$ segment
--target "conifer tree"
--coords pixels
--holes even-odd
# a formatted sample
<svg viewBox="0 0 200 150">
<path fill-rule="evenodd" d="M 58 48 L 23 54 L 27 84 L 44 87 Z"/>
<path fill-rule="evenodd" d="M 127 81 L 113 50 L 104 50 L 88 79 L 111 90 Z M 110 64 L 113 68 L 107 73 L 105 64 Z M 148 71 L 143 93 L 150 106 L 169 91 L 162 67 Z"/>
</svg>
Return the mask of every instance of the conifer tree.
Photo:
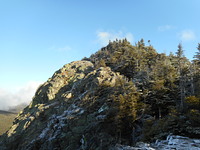
<svg viewBox="0 0 200 150">
<path fill-rule="evenodd" d="M 198 50 L 194 56 L 195 59 L 193 60 L 194 72 L 194 79 L 195 91 L 195 95 L 199 97 L 200 97 L 200 43 L 198 43 L 198 45 L 197 50 Z"/>
<path fill-rule="evenodd" d="M 183 56 L 184 56 L 183 52 L 183 48 L 181 43 L 179 43 L 177 52 L 176 52 L 178 60 L 178 72 L 180 77 L 179 81 L 180 97 L 180 107 L 182 111 L 183 108 L 183 104 L 185 96 L 185 89 L 184 84 L 183 69 Z"/>
<path fill-rule="evenodd" d="M 198 66 L 200 66 L 200 43 L 198 43 L 197 51 L 198 50 L 196 53 L 196 55 L 194 55 L 195 60 Z"/>
<path fill-rule="evenodd" d="M 183 48 L 181 43 L 179 43 L 177 52 L 176 53 L 178 58 L 184 57 L 183 56 Z"/>
</svg>

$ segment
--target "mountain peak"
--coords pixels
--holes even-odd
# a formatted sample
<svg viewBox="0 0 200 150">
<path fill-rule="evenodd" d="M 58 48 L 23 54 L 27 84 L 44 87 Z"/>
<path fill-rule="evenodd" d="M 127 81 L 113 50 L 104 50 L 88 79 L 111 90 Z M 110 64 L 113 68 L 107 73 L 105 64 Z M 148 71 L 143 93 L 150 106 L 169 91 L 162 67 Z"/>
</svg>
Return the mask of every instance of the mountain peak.
<svg viewBox="0 0 200 150">
<path fill-rule="evenodd" d="M 29 150 L 38 149 L 42 150 L 47 149 L 112 149 L 116 144 L 131 145 L 135 145 L 136 142 L 145 141 L 152 141 L 166 137 L 170 133 L 193 137 L 197 137 L 200 135 L 199 120 L 200 115 L 198 106 L 200 100 L 197 94 L 199 91 L 198 85 L 199 81 L 198 75 L 190 71 L 193 64 L 185 58 L 172 55 L 159 54 L 151 45 L 145 47 L 144 40 L 139 41 L 134 47 L 125 39 L 111 42 L 105 47 L 89 57 L 80 61 L 75 61 L 65 65 L 53 74 L 54 75 L 38 88 L 30 105 L 25 108 L 16 118 L 12 126 L 0 139 L 0 147 L 2 150 L 6 149 Z"/>
</svg>

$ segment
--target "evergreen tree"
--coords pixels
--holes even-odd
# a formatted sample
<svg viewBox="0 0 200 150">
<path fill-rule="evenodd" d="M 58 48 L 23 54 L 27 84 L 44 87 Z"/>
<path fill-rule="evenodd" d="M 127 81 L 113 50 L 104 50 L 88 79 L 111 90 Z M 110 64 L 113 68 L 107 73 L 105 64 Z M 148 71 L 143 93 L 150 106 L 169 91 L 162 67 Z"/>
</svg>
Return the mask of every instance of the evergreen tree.
<svg viewBox="0 0 200 150">
<path fill-rule="evenodd" d="M 179 43 L 177 52 L 176 52 L 178 60 L 178 72 L 180 77 L 179 80 L 180 97 L 180 107 L 182 111 L 183 108 L 183 104 L 185 96 L 185 90 L 184 83 L 183 68 L 183 55 L 184 57 L 183 52 L 183 48 L 181 43 Z"/>
<path fill-rule="evenodd" d="M 200 66 L 200 43 L 198 43 L 197 51 L 198 50 L 196 53 L 196 55 L 194 55 L 195 60 L 198 66 Z"/>
<path fill-rule="evenodd" d="M 195 89 L 194 92 L 195 90 L 195 95 L 198 97 L 200 97 L 200 43 L 198 43 L 198 45 L 197 50 L 198 50 L 194 56 L 195 59 L 193 60 L 194 74 L 194 85 Z"/>
<path fill-rule="evenodd" d="M 144 48 L 145 46 L 144 39 L 143 38 L 139 41 L 138 42 L 138 47 L 140 48 Z"/>
<path fill-rule="evenodd" d="M 182 45 L 183 44 L 179 43 L 177 52 L 176 53 L 178 58 L 184 57 L 183 56 L 183 52 L 184 54 Z"/>
</svg>

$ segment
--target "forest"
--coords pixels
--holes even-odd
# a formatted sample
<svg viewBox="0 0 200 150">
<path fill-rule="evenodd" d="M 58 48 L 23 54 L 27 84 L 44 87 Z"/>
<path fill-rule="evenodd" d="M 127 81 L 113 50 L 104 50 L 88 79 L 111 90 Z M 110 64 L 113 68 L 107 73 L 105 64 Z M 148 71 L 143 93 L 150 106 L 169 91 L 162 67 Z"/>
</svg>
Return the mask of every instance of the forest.
<svg viewBox="0 0 200 150">
<path fill-rule="evenodd" d="M 126 95 L 121 95 L 117 98 L 119 103 L 118 110 L 120 116 L 118 119 L 118 126 L 120 118 L 123 124 L 120 129 L 120 134 L 127 136 L 127 129 L 122 129 L 123 127 L 127 127 L 128 122 L 130 125 L 130 129 L 137 128 L 137 123 L 140 127 L 142 123 L 143 128 L 141 131 L 143 136 L 141 140 L 151 140 L 164 137 L 170 133 L 192 137 L 198 137 L 200 134 L 200 126 L 199 128 L 200 120 L 200 43 L 198 43 L 195 55 L 193 60 L 189 61 L 185 55 L 182 44 L 178 44 L 176 54 L 170 53 L 168 57 L 165 53 L 158 54 L 149 41 L 147 46 L 142 38 L 133 46 L 125 39 L 121 40 L 117 40 L 108 43 L 108 45 L 94 54 L 89 58 L 84 58 L 93 62 L 97 68 L 102 67 L 110 67 L 114 71 L 124 75 L 124 77 L 130 84 L 134 84 L 136 89 Z M 130 90 L 124 83 L 120 86 L 126 88 L 126 90 Z M 131 126 L 133 121 L 135 126 Z"/>
</svg>

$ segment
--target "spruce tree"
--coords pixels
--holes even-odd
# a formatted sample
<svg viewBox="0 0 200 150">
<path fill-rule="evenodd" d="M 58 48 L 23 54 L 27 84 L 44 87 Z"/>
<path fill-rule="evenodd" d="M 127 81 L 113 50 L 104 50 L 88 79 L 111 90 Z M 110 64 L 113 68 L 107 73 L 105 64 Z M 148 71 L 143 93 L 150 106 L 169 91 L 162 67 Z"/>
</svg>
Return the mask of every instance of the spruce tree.
<svg viewBox="0 0 200 150">
<path fill-rule="evenodd" d="M 196 53 L 196 55 L 194 55 L 195 60 L 198 66 L 200 66 L 200 43 L 198 43 L 197 51 L 198 50 Z"/>
<path fill-rule="evenodd" d="M 195 59 L 193 60 L 194 70 L 194 79 L 195 91 L 195 95 L 198 97 L 200 97 L 200 43 L 198 43 L 197 51 L 195 55 L 194 56 Z"/>
<path fill-rule="evenodd" d="M 177 53 L 176 51 L 178 62 L 178 68 L 179 78 L 180 76 L 179 81 L 180 97 L 180 109 L 183 110 L 183 105 L 185 97 L 185 88 L 184 83 L 183 68 L 183 59 L 184 53 L 183 48 L 181 43 L 179 43 Z"/>
<path fill-rule="evenodd" d="M 184 57 L 183 56 L 183 48 L 181 43 L 179 43 L 177 52 L 176 53 L 178 58 Z"/>
</svg>

